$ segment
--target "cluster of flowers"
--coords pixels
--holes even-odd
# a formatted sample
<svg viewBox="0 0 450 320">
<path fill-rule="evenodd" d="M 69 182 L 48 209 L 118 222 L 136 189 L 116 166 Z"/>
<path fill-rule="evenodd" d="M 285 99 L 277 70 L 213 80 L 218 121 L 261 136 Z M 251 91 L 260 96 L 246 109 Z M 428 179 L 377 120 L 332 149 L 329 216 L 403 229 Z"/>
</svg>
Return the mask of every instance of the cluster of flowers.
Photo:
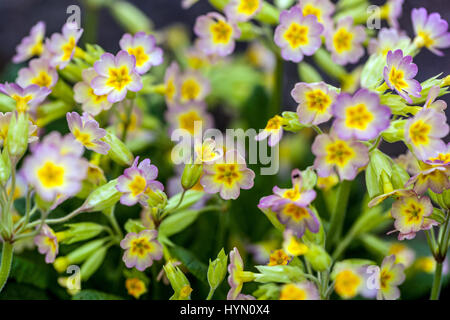
<svg viewBox="0 0 450 320">
<path fill-rule="evenodd" d="M 273 194 L 261 198 L 257 206 L 282 235 L 282 245 L 251 244 L 246 247 L 262 265 L 256 266 L 258 272 L 244 271 L 244 264 L 237 247 L 231 251 L 228 258 L 222 249 L 216 260 L 210 262 L 207 276 L 210 287 L 209 300 L 228 272 L 228 299 L 258 299 L 307 300 L 328 299 L 333 291 L 346 300 L 359 294 L 367 298 L 396 299 L 400 297 L 399 285 L 405 280 L 405 269 L 413 265 L 414 253 L 404 245 L 375 242 L 385 255 L 379 268 L 374 261 L 356 259 L 338 260 L 356 234 L 370 231 L 391 217 L 399 240 L 413 239 L 421 229 L 427 232 L 433 258 L 416 264 L 423 270 L 443 269 L 449 242 L 450 146 L 442 140 L 450 133 L 445 113 L 446 103 L 438 98 L 448 92 L 450 78 L 438 75 L 421 83 L 415 79 L 419 69 L 412 59 L 425 47 L 438 56 L 450 45 L 448 25 L 437 12 L 429 14 L 424 8 L 412 9 L 411 18 L 415 34 L 413 40 L 399 28 L 398 19 L 401 13 L 403 0 L 389 0 L 380 11 L 391 27 L 381 29 L 377 38 L 370 39 L 359 18 L 328 0 L 301 0 L 282 11 L 262 0 L 216 0 L 211 3 L 225 14 L 211 12 L 197 18 L 194 28 L 197 39 L 187 53 L 188 63 L 170 62 L 159 85 L 150 71 L 166 62 L 154 36 L 144 32 L 122 35 L 117 54 L 108 53 L 98 46 L 87 45 L 85 51 L 77 45 L 84 31 L 74 23 L 66 23 L 60 32 L 45 38 L 45 23 L 38 22 L 18 46 L 12 62 L 29 64 L 19 71 L 15 83 L 0 84 L 0 92 L 9 97 L 9 111 L 0 115 L 0 173 L 1 237 L 4 250 L 11 250 L 23 241 L 33 239 L 40 253 L 61 273 L 71 264 L 82 263 L 82 280 L 87 280 L 100 266 L 110 246 L 117 245 L 124 249 L 123 260 L 126 267 L 140 272 L 127 274 L 126 286 L 130 294 L 138 298 L 147 291 L 145 271 L 156 261 L 166 260 L 158 278 L 170 283 L 175 292 L 171 299 L 189 299 L 193 289 L 172 254 L 170 236 L 189 226 L 202 211 L 227 209 L 226 201 L 238 198 L 242 189 L 252 189 L 256 175 L 247 165 L 240 147 L 229 149 L 217 145 L 211 138 L 196 143 L 194 159 L 180 169 L 167 190 L 158 179 L 158 168 L 147 158 L 141 160 L 130 151 L 131 142 L 143 134 L 146 141 L 151 139 L 140 126 L 147 119 L 138 99 L 147 94 L 164 95 L 169 134 L 180 128 L 195 138 L 199 122 L 202 130 L 213 127 L 213 117 L 207 110 L 208 97 L 213 90 L 209 66 L 225 61 L 234 51 L 236 41 L 263 37 L 272 51 L 255 43 L 249 49 L 250 60 L 267 72 L 272 72 L 274 60 L 304 64 L 304 56 L 311 56 L 342 85 L 338 88 L 319 80 L 297 83 L 290 94 L 297 104 L 297 111 L 273 115 L 255 140 L 266 140 L 272 148 L 282 143 L 283 131 L 298 132 L 309 128 L 316 132 L 311 150 L 315 158 L 313 165 L 303 170 L 291 170 L 291 188 L 273 187 Z M 344 241 L 340 239 L 351 183 L 363 171 L 368 193 L 367 206 Z M 329 190 L 340 183 L 332 218 L 327 223 L 316 208 L 317 189 Z M 49 225 L 63 223 L 83 212 L 102 211 L 108 218 L 111 225 L 83 222 L 66 225 L 67 229 L 56 232 Z M 128 233 L 124 235 L 113 214 L 117 202 L 125 206 L 139 205 L 142 209 L 141 220 L 130 219 L 123 227 Z M 47 219 L 52 212 L 68 198 L 82 198 L 83 205 L 61 218 Z M 378 149 L 382 140 L 391 143 L 402 141 L 410 151 L 393 160 Z M 64 115 L 70 132 L 64 135 L 54 131 L 44 136 L 44 125 Z M 358 62 L 365 54 L 365 44 L 370 55 L 363 67 L 349 74 L 341 66 Z M 89 240 L 66 256 L 59 256 L 59 245 Z M 252 295 L 241 293 L 245 282 L 263 283 Z M 13 201 L 19 197 L 26 199 L 25 215 L 17 214 Z M 395 201 L 387 213 L 380 213 L 382 202 L 390 197 Z M 437 240 L 432 229 L 437 226 L 443 231 Z M 361 241 L 373 245 L 374 239 L 368 234 Z M 197 1 L 182 1 L 187 9 Z M 433 299 L 440 289 L 433 288 Z M 263 26 L 253 24 L 252 19 L 259 21 Z"/>
</svg>

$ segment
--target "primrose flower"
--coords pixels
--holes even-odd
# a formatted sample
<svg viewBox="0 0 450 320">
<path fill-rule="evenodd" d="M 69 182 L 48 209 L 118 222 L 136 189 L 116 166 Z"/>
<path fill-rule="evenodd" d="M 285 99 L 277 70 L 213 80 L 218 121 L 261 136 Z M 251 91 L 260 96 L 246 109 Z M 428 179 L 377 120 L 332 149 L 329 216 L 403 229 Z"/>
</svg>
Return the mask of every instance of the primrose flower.
<svg viewBox="0 0 450 320">
<path fill-rule="evenodd" d="M 106 132 L 104 129 L 100 128 L 98 122 L 91 116 L 87 113 L 85 113 L 81 116 L 76 112 L 68 112 L 66 116 L 69 128 L 71 132 L 74 136 L 78 142 L 79 142 L 88 149 L 101 154 L 107 154 L 110 148 L 110 146 L 105 142 L 101 140 L 106 134 Z"/>
<path fill-rule="evenodd" d="M 409 37 L 404 34 L 397 29 L 393 29 L 382 28 L 378 34 L 378 38 L 370 40 L 368 48 L 369 54 L 379 54 L 385 57 L 389 51 L 392 51 L 399 47 L 400 43 L 408 42 L 410 41 Z"/>
<path fill-rule="evenodd" d="M 146 73 L 153 66 L 160 65 L 163 61 L 163 53 L 162 49 L 156 46 L 156 40 L 153 35 L 149 35 L 144 32 L 138 32 L 133 36 L 130 34 L 124 34 L 119 42 L 121 49 L 128 52 L 129 54 L 134 56 L 136 61 L 136 69 L 137 73 L 142 74 Z"/>
<path fill-rule="evenodd" d="M 64 25 L 62 29 L 62 33 L 55 33 L 51 36 L 50 40 L 46 41 L 46 47 L 49 51 L 51 56 L 50 61 L 50 65 L 55 68 L 64 69 L 73 57 L 75 53 L 78 41 L 83 33 L 83 29 L 78 29 L 77 23 L 73 22 L 69 22 Z"/>
<path fill-rule="evenodd" d="M 415 258 L 415 252 L 402 243 L 397 242 L 390 244 L 389 251 L 389 255 L 393 254 L 396 258 L 395 263 L 398 264 L 403 264 L 406 268 L 410 267 L 413 263 Z"/>
<path fill-rule="evenodd" d="M 163 256 L 163 248 L 157 239 L 158 232 L 155 230 L 144 230 L 137 234 L 133 232 L 127 234 L 125 237 L 120 243 L 121 248 L 125 250 L 123 257 L 123 260 L 128 269 L 135 267 L 138 271 L 143 271 L 152 265 L 154 260 L 160 260 Z"/>
<path fill-rule="evenodd" d="M 428 161 L 420 164 L 422 170 L 416 174 L 409 179 L 405 186 L 406 187 L 413 185 L 413 190 L 418 194 L 424 194 L 429 188 L 435 193 L 441 193 L 450 188 L 450 163 L 444 163 L 439 160 L 435 161 Z"/>
<path fill-rule="evenodd" d="M 300 241 L 299 240 L 293 233 L 291 229 L 285 229 L 283 233 L 283 250 L 290 256 L 299 256 L 304 254 L 309 250 L 307 246 Z"/>
<path fill-rule="evenodd" d="M 230 260 L 228 267 L 228 271 L 229 275 L 228 280 L 228 284 L 230 285 L 230 289 L 227 295 L 227 300 L 236 300 L 240 293 L 242 289 L 244 282 L 248 282 L 253 280 L 255 275 L 251 272 L 244 271 L 244 264 L 239 252 L 236 247 L 229 253 Z"/>
<path fill-rule="evenodd" d="M 200 180 L 200 184 L 203 186 L 205 193 L 219 193 L 222 198 L 226 200 L 233 199 L 237 199 L 240 193 L 240 189 L 251 189 L 254 183 L 255 173 L 246 166 L 245 159 L 235 150 L 228 150 L 224 156 L 213 163 L 205 163 L 203 166 L 203 175 Z"/>
<path fill-rule="evenodd" d="M 360 142 L 353 140 L 346 140 L 340 139 L 333 133 L 329 134 L 322 134 L 317 136 L 312 146 L 312 151 L 316 158 L 314 162 L 314 167 L 317 171 L 318 175 L 322 177 L 326 177 L 337 171 L 338 174 L 341 180 L 352 180 L 356 177 L 359 168 L 366 166 L 369 162 L 368 149 L 365 145 Z"/>
<path fill-rule="evenodd" d="M 368 275 L 367 269 L 368 265 L 353 265 L 347 262 L 338 262 L 335 266 L 331 275 L 331 279 L 334 280 L 334 290 L 341 298 L 346 299 L 350 299 L 355 297 L 359 294 L 367 298 L 373 297 L 376 293 L 372 290 L 368 289 L 367 285 Z"/>
<path fill-rule="evenodd" d="M 19 85 L 23 88 L 33 84 L 42 87 L 52 88 L 56 83 L 58 79 L 58 75 L 55 69 L 49 65 L 49 61 L 44 58 L 38 58 L 32 59 L 29 63 L 28 68 L 23 68 L 19 70 L 18 75 L 16 82 Z"/>
<path fill-rule="evenodd" d="M 94 68 L 87 68 L 82 71 L 82 75 L 83 81 L 79 82 L 74 85 L 74 100 L 82 105 L 82 110 L 94 116 L 98 115 L 101 111 L 110 109 L 113 104 L 107 100 L 107 95 L 96 95 L 91 87 L 91 83 L 94 78 L 98 76 Z"/>
<path fill-rule="evenodd" d="M 412 56 L 403 56 L 403 50 L 399 49 L 393 52 L 389 51 L 386 58 L 387 64 L 384 68 L 384 79 L 391 90 L 394 90 L 409 103 L 412 103 L 412 99 L 408 96 L 420 97 L 422 88 L 419 82 L 413 79 L 416 75 L 418 71 L 417 65 L 412 62 Z"/>
<path fill-rule="evenodd" d="M 330 28 L 333 25 L 331 17 L 335 9 L 334 4 L 329 0 L 299 0 L 297 5 L 302 9 L 303 16 L 313 15 L 317 17 L 318 22 L 322 24 L 326 29 Z"/>
<path fill-rule="evenodd" d="M 286 60 L 292 61 L 297 63 L 303 60 L 304 55 L 311 56 L 321 47 L 321 39 L 320 37 L 324 29 L 323 25 L 318 22 L 316 16 L 314 15 L 303 16 L 302 10 L 299 6 L 295 6 L 288 10 L 283 11 L 280 15 L 280 23 L 275 30 L 274 39 L 277 46 L 281 48 L 281 56 Z"/>
<path fill-rule="evenodd" d="M 144 282 L 138 278 L 130 278 L 125 281 L 125 286 L 129 295 L 133 296 L 134 298 L 139 299 L 139 297 L 147 292 L 147 290 L 146 286 Z"/>
<path fill-rule="evenodd" d="M 35 56 L 39 56 L 43 51 L 43 41 L 45 34 L 46 25 L 43 21 L 39 21 L 37 24 L 32 27 L 28 36 L 24 37 L 16 49 L 16 53 L 11 60 L 15 63 L 23 62 Z"/>
<path fill-rule="evenodd" d="M 377 293 L 377 300 L 397 300 L 400 296 L 400 292 L 397 286 L 401 284 L 405 280 L 405 276 L 404 271 L 405 268 L 403 264 L 396 264 L 396 260 L 395 255 L 391 255 L 384 258 L 381 267 L 379 274 L 379 284 L 380 286 Z"/>
<path fill-rule="evenodd" d="M 166 70 L 164 79 L 165 91 L 165 98 L 167 106 L 170 107 L 174 106 L 178 100 L 179 94 L 180 94 L 179 85 L 180 73 L 178 64 L 176 62 L 172 62 Z"/>
<path fill-rule="evenodd" d="M 356 63 L 364 54 L 364 50 L 361 43 L 366 39 L 366 34 L 363 26 L 353 26 L 353 19 L 350 15 L 339 20 L 334 30 L 332 31 L 328 31 L 326 35 L 326 47 L 332 54 L 332 58 L 335 63 L 342 65 L 349 63 Z"/>
<path fill-rule="evenodd" d="M 59 247 L 58 242 L 56 235 L 52 229 L 48 225 L 44 224 L 41 230 L 40 234 L 35 237 L 34 241 L 38 248 L 39 253 L 45 254 L 45 262 L 48 264 L 54 262 L 57 255 L 59 251 Z"/>
<path fill-rule="evenodd" d="M 448 31 L 448 22 L 441 18 L 440 14 L 435 12 L 428 15 L 427 10 L 424 8 L 415 9 L 414 8 L 411 13 L 411 18 L 416 36 L 414 40 L 414 43 L 418 48 L 425 47 L 438 56 L 442 56 L 443 52 L 438 49 L 450 48 L 450 34 Z"/>
<path fill-rule="evenodd" d="M 294 88 L 291 92 L 291 95 L 298 104 L 297 111 L 299 118 L 299 122 L 303 124 L 309 124 L 318 125 L 327 121 L 333 116 L 330 112 L 331 108 L 330 107 L 334 102 L 338 92 L 324 82 L 310 83 L 301 82 L 296 84 Z"/>
<path fill-rule="evenodd" d="M 209 93 L 211 89 L 210 84 L 207 78 L 198 73 L 194 71 L 189 71 L 180 76 L 179 91 L 180 89 L 179 100 L 179 104 L 183 105 L 190 102 L 203 101 Z"/>
<path fill-rule="evenodd" d="M 270 254 L 268 266 L 285 265 L 286 265 L 289 263 L 290 259 L 290 257 L 285 253 L 283 249 L 279 249 L 277 250 L 276 250 Z"/>
<path fill-rule="evenodd" d="M 235 45 L 235 39 L 239 38 L 241 34 L 241 31 L 233 21 L 228 20 L 223 16 L 215 12 L 212 12 L 198 17 L 195 23 L 194 30 L 195 34 L 199 37 L 198 44 L 198 48 L 208 55 L 216 54 L 220 56 L 227 56 L 233 52 Z"/>
<path fill-rule="evenodd" d="M 398 20 L 401 17 L 402 13 L 402 7 L 404 0 L 388 0 L 382 7 L 381 12 L 381 16 L 387 19 L 388 23 L 392 28 L 399 29 L 399 25 Z"/>
<path fill-rule="evenodd" d="M 91 81 L 91 85 L 94 90 L 94 94 L 101 96 L 102 95 L 107 95 L 108 101 L 112 103 L 121 101 L 125 98 L 128 91 L 136 92 L 142 89 L 143 86 L 141 78 L 135 69 L 136 63 L 135 57 L 122 50 L 115 56 L 109 53 L 106 53 L 101 56 L 99 61 L 95 62 L 94 68 L 98 75 Z"/>
<path fill-rule="evenodd" d="M 337 98 L 331 109 L 332 113 L 336 119 L 333 123 L 333 127 L 339 138 L 346 140 L 352 139 L 365 140 L 370 140 L 376 138 L 381 132 L 389 127 L 390 121 L 391 111 L 389 107 L 381 105 L 379 95 L 363 88 L 356 92 L 353 96 L 347 93 L 341 93 Z"/>
<path fill-rule="evenodd" d="M 416 157 L 421 160 L 425 160 L 437 156 L 439 151 L 445 149 L 445 145 L 441 138 L 443 138 L 449 133 L 449 126 L 445 114 L 442 112 L 438 112 L 431 108 L 427 108 L 419 111 L 414 117 L 407 120 L 404 131 L 406 144 L 410 144 Z"/>
<path fill-rule="evenodd" d="M 398 236 L 399 240 L 414 238 L 416 233 L 421 230 L 427 229 L 431 227 L 429 221 L 425 221 L 425 218 L 431 215 L 433 210 L 433 207 L 430 200 L 427 196 L 418 197 L 417 195 L 412 197 L 405 197 L 395 201 L 392 206 L 391 215 L 395 220 L 394 224 L 396 231 L 400 232 Z"/>
<path fill-rule="evenodd" d="M 14 83 L 6 83 L 4 84 L 0 84 L 0 92 L 12 98 L 16 103 L 16 108 L 17 112 L 22 113 L 33 110 L 34 111 L 37 106 L 44 101 L 46 97 L 50 94 L 51 90 L 45 87 L 40 87 L 36 85 L 30 85 L 24 88 Z"/>
<path fill-rule="evenodd" d="M 439 150 L 438 154 L 436 157 L 428 159 L 428 160 L 424 161 L 429 164 L 433 164 L 448 165 L 450 162 L 450 142 L 445 146 L 444 144 L 443 149 Z"/>
<path fill-rule="evenodd" d="M 53 201 L 57 197 L 63 196 L 68 197 L 73 196 L 79 192 L 81 188 L 81 182 L 86 176 L 88 168 L 88 163 L 84 160 L 69 154 L 61 155 L 60 151 L 51 144 L 40 144 L 33 148 L 32 154 L 26 158 L 23 167 L 23 174 L 28 183 L 33 186 L 41 198 L 47 201 Z"/>
<path fill-rule="evenodd" d="M 205 163 L 212 162 L 216 160 L 217 160 L 223 156 L 223 150 L 219 148 L 216 147 L 216 141 L 211 138 L 207 138 L 209 139 L 205 139 L 202 144 L 201 141 L 196 141 L 195 146 L 194 144 L 195 158 L 195 163 Z"/>
<path fill-rule="evenodd" d="M 301 238 L 305 232 L 306 229 L 308 229 L 313 233 L 319 232 L 320 224 L 316 216 L 312 210 L 308 207 L 300 206 L 292 202 L 288 201 L 284 201 L 276 204 L 270 208 L 276 213 L 279 221 L 286 226 L 286 229 L 290 230 L 299 238 Z"/>
<path fill-rule="evenodd" d="M 284 284 L 282 288 L 280 294 L 279 300 L 320 300 L 320 296 L 317 288 L 315 284 L 309 281 L 303 281 L 299 283 Z"/>
<path fill-rule="evenodd" d="M 83 154 L 84 150 L 83 146 L 76 140 L 72 134 L 67 134 L 63 137 L 58 131 L 53 131 L 48 134 L 42 139 L 41 144 L 49 146 L 57 149 L 62 156 L 68 155 L 80 158 Z M 34 151 L 34 147 L 32 147 L 31 150 Z"/>
<path fill-rule="evenodd" d="M 174 107 L 170 109 L 166 112 L 165 116 L 167 120 L 171 125 L 170 129 L 172 131 L 176 129 L 182 129 L 194 136 L 196 130 L 203 130 L 209 128 L 213 125 L 213 119 L 211 115 L 206 112 L 206 107 L 204 103 L 197 102 L 193 102 L 181 107 L 180 106 Z"/>
<path fill-rule="evenodd" d="M 439 95 L 440 91 L 440 87 L 438 86 L 434 86 L 429 89 L 427 99 L 423 107 L 426 108 L 431 108 L 437 111 L 442 112 L 447 108 L 447 103 L 443 100 L 436 100 Z"/>
<path fill-rule="evenodd" d="M 118 182 L 116 186 L 117 190 L 122 193 L 120 201 L 123 205 L 132 206 L 138 202 L 144 206 L 147 206 L 147 200 L 150 193 L 156 190 L 164 191 L 164 187 L 160 182 L 155 180 L 158 174 L 158 170 L 156 166 L 151 164 L 150 159 L 144 159 L 138 166 L 139 157 L 136 157 L 131 167 L 126 169 L 123 174 L 118 178 Z"/>
<path fill-rule="evenodd" d="M 230 0 L 224 9 L 224 12 L 227 18 L 232 21 L 244 22 L 248 21 L 252 18 L 261 10 L 262 6 L 262 0 Z"/>
<path fill-rule="evenodd" d="M 282 127 L 283 123 L 283 119 L 281 116 L 275 115 L 275 116 L 268 120 L 267 124 L 264 130 L 259 133 L 259 134 L 255 136 L 255 140 L 258 141 L 265 139 L 265 138 L 269 137 L 268 142 L 269 147 L 273 147 L 278 144 L 281 139 L 283 135 L 283 129 Z"/>
<path fill-rule="evenodd" d="M 318 188 L 324 190 L 322 191 L 327 191 L 329 190 L 339 183 L 339 178 L 336 173 L 332 173 L 330 176 L 322 177 L 318 177 L 317 180 L 317 186 Z"/>
<path fill-rule="evenodd" d="M 294 169 L 291 173 L 292 188 L 284 189 L 280 188 L 276 185 L 273 189 L 274 194 L 266 197 L 262 197 L 258 205 L 260 209 L 270 208 L 274 208 L 275 206 L 289 202 L 301 207 L 305 207 L 309 205 L 316 197 L 316 192 L 313 190 L 306 190 L 303 188 L 301 174 L 300 170 Z"/>
</svg>

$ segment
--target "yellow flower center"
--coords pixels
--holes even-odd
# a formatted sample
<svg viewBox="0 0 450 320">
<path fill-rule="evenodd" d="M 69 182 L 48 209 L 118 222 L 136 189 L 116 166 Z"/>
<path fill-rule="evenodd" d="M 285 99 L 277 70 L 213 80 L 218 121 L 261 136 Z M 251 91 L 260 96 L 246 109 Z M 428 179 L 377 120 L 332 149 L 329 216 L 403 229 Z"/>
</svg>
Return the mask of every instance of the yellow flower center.
<svg viewBox="0 0 450 320">
<path fill-rule="evenodd" d="M 304 244 L 299 242 L 293 237 L 291 237 L 291 238 L 288 245 L 286 249 L 290 255 L 297 256 L 304 254 L 308 251 L 308 247 Z"/>
<path fill-rule="evenodd" d="M 292 203 L 288 203 L 283 209 L 283 213 L 288 216 L 291 217 L 294 221 L 298 222 L 305 218 L 309 216 L 309 213 L 307 209 L 303 207 L 297 206 L 298 205 Z"/>
<path fill-rule="evenodd" d="M 282 125 L 283 121 L 283 118 L 277 115 L 270 119 L 269 119 L 265 128 L 265 130 L 270 131 L 276 131 L 280 129 Z"/>
<path fill-rule="evenodd" d="M 320 8 L 314 7 L 313 5 L 309 4 L 307 4 L 303 9 L 303 15 L 305 16 L 309 15 L 313 15 L 317 17 L 318 21 L 318 22 L 322 22 L 321 16 L 321 12 Z"/>
<path fill-rule="evenodd" d="M 241 178 L 241 174 L 239 170 L 239 166 L 236 164 L 228 164 L 224 163 L 226 164 L 216 164 L 214 165 L 215 169 L 215 174 L 214 178 L 215 182 L 222 184 L 224 184 L 229 187 L 233 186 L 235 182 L 239 180 Z"/>
<path fill-rule="evenodd" d="M 108 86 L 112 87 L 117 90 L 120 91 L 132 81 L 132 80 L 130 76 L 128 68 L 125 66 L 121 66 L 123 67 L 115 68 L 110 68 L 109 71 L 109 75 L 108 79 L 106 83 Z"/>
<path fill-rule="evenodd" d="M 309 43 L 308 34 L 309 28 L 306 26 L 301 25 L 297 23 L 293 22 L 289 27 L 284 34 L 284 37 L 291 47 L 291 48 L 295 49 L 301 46 L 307 45 Z"/>
<path fill-rule="evenodd" d="M 20 113 L 26 112 L 28 109 L 28 102 L 32 100 L 32 95 L 28 95 L 24 97 L 17 95 L 13 95 L 11 96 L 16 102 L 16 110 Z"/>
<path fill-rule="evenodd" d="M 41 87 L 50 87 L 50 86 L 52 82 L 52 78 L 48 73 L 44 71 L 40 71 L 38 75 L 34 78 L 31 81 L 32 84 L 35 84 Z"/>
<path fill-rule="evenodd" d="M 423 206 L 419 203 L 414 200 L 410 200 L 402 210 L 402 215 L 405 216 L 408 223 L 418 223 L 422 221 L 423 220 L 424 210 Z"/>
<path fill-rule="evenodd" d="M 37 171 L 37 175 L 42 184 L 46 188 L 51 188 L 55 187 L 62 186 L 64 182 L 64 177 L 65 171 L 64 167 L 56 164 L 50 161 L 46 161 L 42 167 Z"/>
<path fill-rule="evenodd" d="M 322 90 L 318 89 L 306 93 L 306 104 L 308 109 L 319 112 L 320 113 L 324 113 L 328 108 L 331 104 L 331 100 L 328 95 L 323 92 Z"/>
<path fill-rule="evenodd" d="M 404 73 L 402 70 L 398 70 L 394 67 L 392 67 L 389 73 L 389 79 L 396 89 L 400 91 L 401 90 L 404 88 L 408 87 L 408 84 L 405 82 L 404 77 Z"/>
<path fill-rule="evenodd" d="M 166 85 L 165 92 L 166 97 L 168 101 L 172 102 L 174 99 L 175 94 L 176 92 L 176 88 L 173 79 L 169 79 Z"/>
<path fill-rule="evenodd" d="M 182 114 L 179 118 L 179 127 L 183 129 L 188 131 L 189 133 L 194 134 L 195 126 L 195 122 L 198 121 L 202 121 L 202 119 L 199 114 L 195 111 L 189 111 L 189 112 Z"/>
<path fill-rule="evenodd" d="M 392 278 L 392 275 L 386 270 L 382 270 L 380 276 L 380 285 L 382 289 L 386 289 L 388 287 L 389 283 L 389 282 Z"/>
<path fill-rule="evenodd" d="M 333 39 L 333 43 L 336 51 L 339 53 L 350 51 L 352 47 L 352 44 L 353 34 L 346 29 L 347 28 L 341 27 L 343 28 L 338 29 L 336 33 L 334 34 Z"/>
<path fill-rule="evenodd" d="M 238 12 L 243 14 L 250 15 L 251 15 L 258 9 L 259 5 L 259 0 L 241 0 L 239 5 L 237 9 Z"/>
<path fill-rule="evenodd" d="M 143 47 L 141 46 L 139 46 L 135 48 L 129 48 L 128 51 L 129 54 L 134 56 L 136 60 L 136 66 L 140 67 L 141 66 L 148 61 L 149 57 L 145 52 Z"/>
<path fill-rule="evenodd" d="M 74 50 L 76 46 L 76 42 L 74 37 L 70 37 L 68 42 L 64 44 L 61 48 L 61 49 L 63 52 L 62 61 L 66 61 L 70 59 Z"/>
<path fill-rule="evenodd" d="M 289 260 L 289 256 L 281 249 L 277 250 L 275 250 L 270 256 L 270 261 L 268 264 L 269 266 L 282 265 L 287 265 L 287 264 Z"/>
<path fill-rule="evenodd" d="M 429 139 L 428 135 L 431 130 L 431 126 L 423 121 L 424 120 L 417 120 L 410 126 L 409 130 L 409 134 L 412 141 L 414 145 L 419 145 L 428 144 Z"/>
<path fill-rule="evenodd" d="M 94 103 L 97 104 L 99 104 L 107 100 L 107 95 L 97 95 L 95 94 L 93 89 L 91 87 L 89 90 L 89 95 Z"/>
<path fill-rule="evenodd" d="M 351 147 L 344 140 L 338 140 L 329 144 L 326 148 L 327 153 L 326 160 L 329 163 L 334 164 L 340 167 L 345 167 L 349 160 L 351 160 L 355 155 L 355 153 Z"/>
<path fill-rule="evenodd" d="M 434 43 L 435 42 L 428 32 L 422 30 L 418 32 L 418 35 L 417 35 L 420 40 L 416 42 L 420 48 L 424 46 L 427 47 L 431 47 Z"/>
<path fill-rule="evenodd" d="M 197 99 L 201 92 L 201 87 L 199 83 L 195 79 L 191 78 L 189 78 L 182 83 L 181 90 L 181 99 L 183 102 L 190 101 Z"/>
<path fill-rule="evenodd" d="M 43 47 L 42 38 L 39 38 L 33 46 L 33 47 L 30 48 L 30 55 L 35 56 L 35 55 L 38 56 L 43 52 Z"/>
<path fill-rule="evenodd" d="M 130 250 L 133 255 L 136 255 L 140 257 L 143 257 L 153 250 L 153 246 L 151 242 L 146 238 L 142 237 L 144 238 L 138 238 L 131 241 L 130 246 Z"/>
<path fill-rule="evenodd" d="M 76 139 L 86 147 L 93 147 L 94 145 L 94 143 L 92 141 L 91 135 L 88 133 L 80 131 L 78 128 L 74 130 L 73 134 Z"/>
<path fill-rule="evenodd" d="M 299 189 L 298 185 L 295 185 L 294 188 L 287 190 L 284 192 L 283 197 L 289 199 L 293 201 L 296 201 L 300 199 L 301 195 L 301 193 Z"/>
<path fill-rule="evenodd" d="M 434 158 L 430 158 L 431 161 L 436 161 L 434 160 L 443 161 L 445 164 L 450 162 L 450 153 L 441 153 L 439 154 L 438 155 L 438 156 Z"/>
<path fill-rule="evenodd" d="M 346 298 L 351 298 L 357 295 L 359 287 L 361 283 L 361 278 L 354 272 L 350 270 L 344 270 L 339 273 L 336 278 L 335 283 L 335 290 L 341 297 Z"/>
<path fill-rule="evenodd" d="M 129 294 L 135 297 L 136 298 L 138 298 L 147 291 L 144 282 L 137 278 L 130 278 L 132 279 L 127 279 L 125 284 Z"/>
<path fill-rule="evenodd" d="M 366 104 L 358 104 L 358 105 L 346 108 L 346 119 L 345 123 L 348 128 L 354 128 L 360 130 L 366 130 L 368 126 L 374 119 L 373 114 L 367 110 Z"/>
<path fill-rule="evenodd" d="M 306 300 L 307 296 L 306 292 L 302 289 L 293 284 L 286 284 L 288 285 L 284 285 L 281 291 L 279 300 Z"/>
<path fill-rule="evenodd" d="M 210 30 L 212 35 L 212 39 L 215 44 L 227 44 L 230 40 L 232 33 L 232 28 L 229 24 L 222 20 L 220 20 L 215 23 L 211 25 Z"/>
<path fill-rule="evenodd" d="M 146 188 L 146 179 L 139 175 L 135 175 L 133 179 L 130 183 L 129 186 L 129 190 L 130 188 L 133 197 L 135 197 L 140 194 L 144 192 Z"/>
</svg>

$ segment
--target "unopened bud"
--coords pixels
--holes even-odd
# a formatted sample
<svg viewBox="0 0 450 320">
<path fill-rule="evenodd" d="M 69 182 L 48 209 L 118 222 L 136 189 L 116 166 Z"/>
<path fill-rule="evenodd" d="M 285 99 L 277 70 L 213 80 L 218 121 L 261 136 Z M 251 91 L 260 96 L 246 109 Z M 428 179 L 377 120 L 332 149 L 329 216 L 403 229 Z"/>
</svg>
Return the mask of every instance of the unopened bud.
<svg viewBox="0 0 450 320">
<path fill-rule="evenodd" d="M 311 264 L 312 268 L 316 271 L 324 271 L 328 269 L 331 265 L 332 260 L 328 253 L 327 253 L 323 247 L 318 245 L 312 244 L 311 243 L 308 247 L 309 250 L 305 253 L 305 257 L 307 261 Z"/>
<path fill-rule="evenodd" d="M 198 182 L 202 174 L 203 169 L 203 165 L 201 164 L 186 164 L 181 178 L 181 183 L 184 190 L 188 190 L 195 186 Z"/>
<path fill-rule="evenodd" d="M 122 194 L 116 189 L 117 179 L 115 179 L 99 187 L 92 192 L 87 198 L 81 208 L 82 211 L 85 212 L 102 211 L 115 205 L 119 200 Z"/>
<path fill-rule="evenodd" d="M 134 157 L 130 150 L 127 147 L 124 142 L 121 141 L 112 131 L 112 129 L 107 129 L 107 134 L 103 137 L 103 141 L 110 145 L 110 149 L 108 155 L 112 160 L 120 165 L 125 166 L 129 166 L 133 163 Z"/>
<path fill-rule="evenodd" d="M 223 247 L 214 261 L 210 261 L 209 264 L 207 275 L 208 282 L 211 288 L 214 290 L 218 287 L 223 280 L 227 272 L 227 262 L 228 258 L 224 251 Z"/>
</svg>

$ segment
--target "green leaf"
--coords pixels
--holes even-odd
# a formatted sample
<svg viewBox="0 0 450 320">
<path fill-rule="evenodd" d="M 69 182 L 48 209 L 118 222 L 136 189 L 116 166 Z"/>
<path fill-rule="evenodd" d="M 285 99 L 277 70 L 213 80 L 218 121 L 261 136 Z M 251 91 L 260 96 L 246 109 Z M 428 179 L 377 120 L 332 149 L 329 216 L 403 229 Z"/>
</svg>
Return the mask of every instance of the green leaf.
<svg viewBox="0 0 450 320">
<path fill-rule="evenodd" d="M 205 193 L 201 191 L 190 190 L 186 191 L 186 192 L 182 202 L 175 212 L 180 211 L 189 207 L 198 202 L 205 194 Z M 178 193 L 169 199 L 165 208 L 166 211 L 172 211 L 179 202 L 182 193 Z"/>
<path fill-rule="evenodd" d="M 106 293 L 95 290 L 92 290 L 89 289 L 85 290 L 81 290 L 80 292 L 73 296 L 72 300 L 124 300 L 121 297 Z"/>
<path fill-rule="evenodd" d="M 174 247 L 170 249 L 171 253 L 184 264 L 187 269 L 198 279 L 202 282 L 209 286 L 207 279 L 207 275 L 208 267 L 203 263 L 196 258 L 193 253 L 183 248 L 178 246 L 174 246 Z"/>
<path fill-rule="evenodd" d="M 186 210 L 178 213 L 173 214 L 164 219 L 159 228 L 159 233 L 164 236 L 168 237 L 179 232 L 183 230 L 193 223 L 197 218 L 202 211 L 200 210 Z"/>
</svg>

